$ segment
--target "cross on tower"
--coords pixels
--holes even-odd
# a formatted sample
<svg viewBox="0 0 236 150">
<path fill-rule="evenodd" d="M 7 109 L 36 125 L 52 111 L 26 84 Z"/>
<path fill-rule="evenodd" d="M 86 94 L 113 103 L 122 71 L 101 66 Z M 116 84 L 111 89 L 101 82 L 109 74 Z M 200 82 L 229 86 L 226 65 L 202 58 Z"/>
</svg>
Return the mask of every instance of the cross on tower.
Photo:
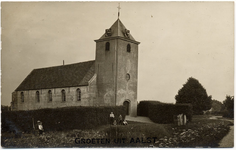
<svg viewBox="0 0 236 150">
<path fill-rule="evenodd" d="M 117 6 L 118 10 L 118 19 L 120 15 L 120 11 L 121 7 L 120 6 L 120 2 L 118 8 Z"/>
</svg>

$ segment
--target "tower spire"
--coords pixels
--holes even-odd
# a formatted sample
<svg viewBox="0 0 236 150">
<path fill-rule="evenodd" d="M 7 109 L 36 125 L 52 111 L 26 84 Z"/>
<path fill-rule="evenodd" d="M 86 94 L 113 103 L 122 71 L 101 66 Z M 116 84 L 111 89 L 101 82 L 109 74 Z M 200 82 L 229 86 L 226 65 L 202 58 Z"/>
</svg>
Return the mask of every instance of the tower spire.
<svg viewBox="0 0 236 150">
<path fill-rule="evenodd" d="M 118 18 L 119 20 L 120 12 L 120 8 L 121 10 L 120 4 L 120 2 L 117 8 L 118 8 Z"/>
</svg>

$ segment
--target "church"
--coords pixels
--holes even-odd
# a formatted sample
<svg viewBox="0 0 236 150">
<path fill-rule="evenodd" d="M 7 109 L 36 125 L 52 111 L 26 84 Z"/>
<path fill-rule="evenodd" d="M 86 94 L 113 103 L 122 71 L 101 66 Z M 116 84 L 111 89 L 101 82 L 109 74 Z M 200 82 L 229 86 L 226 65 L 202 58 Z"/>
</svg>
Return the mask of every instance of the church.
<svg viewBox="0 0 236 150">
<path fill-rule="evenodd" d="M 56 66 L 44 68 L 34 69 L 30 73 L 16 89 L 12 94 L 12 99 L 11 106 L 13 111 L 22 110 L 33 110 L 47 108 L 56 108 L 78 106 L 119 106 L 124 105 L 126 108 L 126 114 L 132 116 L 137 116 L 137 93 L 138 71 L 138 45 L 141 43 L 134 39 L 127 28 L 123 24 L 119 18 L 118 18 L 110 28 L 106 29 L 104 34 L 99 39 L 95 40 L 96 44 L 96 51 L 95 60 L 65 65 Z"/>
</svg>

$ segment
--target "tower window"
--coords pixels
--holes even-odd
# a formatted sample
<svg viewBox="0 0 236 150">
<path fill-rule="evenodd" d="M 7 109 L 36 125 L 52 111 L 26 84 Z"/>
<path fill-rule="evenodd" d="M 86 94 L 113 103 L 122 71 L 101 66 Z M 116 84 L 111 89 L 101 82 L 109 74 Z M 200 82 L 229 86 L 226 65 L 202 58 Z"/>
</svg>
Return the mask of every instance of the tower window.
<svg viewBox="0 0 236 150">
<path fill-rule="evenodd" d="M 21 102 L 24 102 L 24 94 L 25 93 L 21 92 Z"/>
<path fill-rule="evenodd" d="M 52 102 L 52 91 L 50 89 L 48 92 L 48 101 L 51 102 Z"/>
<path fill-rule="evenodd" d="M 129 43 L 127 46 L 127 52 L 131 53 L 129 52 L 131 52 L 131 47 Z"/>
<path fill-rule="evenodd" d="M 108 42 L 106 42 L 105 49 L 107 51 L 111 50 L 110 49 L 110 43 Z"/>
<path fill-rule="evenodd" d="M 81 101 L 81 90 L 78 88 L 76 92 L 77 96 L 77 101 Z"/>
<path fill-rule="evenodd" d="M 36 101 L 39 102 L 40 102 L 40 98 L 39 91 L 36 91 Z"/>
<path fill-rule="evenodd" d="M 62 102 L 65 102 L 66 100 L 66 94 L 64 89 L 61 91 L 62 95 Z"/>
<path fill-rule="evenodd" d="M 130 79 L 130 74 L 127 73 L 126 76 L 126 80 L 129 81 Z"/>
</svg>

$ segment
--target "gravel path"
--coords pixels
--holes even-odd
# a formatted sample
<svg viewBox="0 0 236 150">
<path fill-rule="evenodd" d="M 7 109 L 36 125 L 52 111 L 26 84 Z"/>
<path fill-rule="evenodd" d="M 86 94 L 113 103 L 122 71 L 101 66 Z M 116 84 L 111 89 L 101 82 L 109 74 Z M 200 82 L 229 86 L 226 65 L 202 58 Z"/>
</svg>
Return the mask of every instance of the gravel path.
<svg viewBox="0 0 236 150">
<path fill-rule="evenodd" d="M 230 126 L 230 130 L 228 134 L 220 141 L 219 146 L 221 148 L 230 148 L 234 147 L 234 126 Z"/>
</svg>

